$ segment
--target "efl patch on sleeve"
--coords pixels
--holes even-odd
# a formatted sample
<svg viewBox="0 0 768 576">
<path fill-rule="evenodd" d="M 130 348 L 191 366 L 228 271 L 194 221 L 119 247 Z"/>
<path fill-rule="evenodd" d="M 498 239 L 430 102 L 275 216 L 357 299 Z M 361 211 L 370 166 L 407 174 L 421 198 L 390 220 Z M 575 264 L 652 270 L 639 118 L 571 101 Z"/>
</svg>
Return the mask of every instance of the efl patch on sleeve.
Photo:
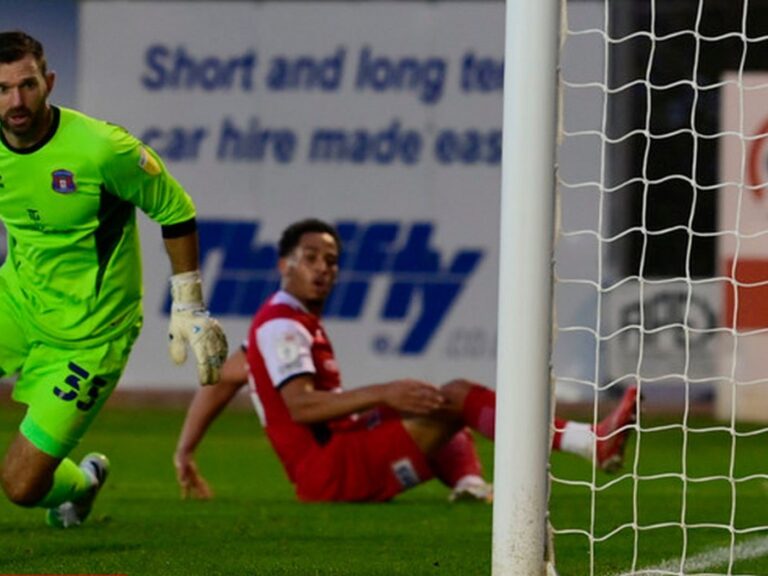
<svg viewBox="0 0 768 576">
<path fill-rule="evenodd" d="M 155 158 L 148 152 L 146 148 L 142 147 L 140 156 L 139 161 L 139 167 L 149 174 L 153 176 L 160 174 L 161 168 L 159 164 Z"/>
<path fill-rule="evenodd" d="M 301 355 L 302 355 L 302 348 L 296 334 L 288 332 L 281 335 L 275 344 L 275 354 L 280 365 L 280 369 L 283 374 L 295 372 L 303 367 Z"/>
</svg>

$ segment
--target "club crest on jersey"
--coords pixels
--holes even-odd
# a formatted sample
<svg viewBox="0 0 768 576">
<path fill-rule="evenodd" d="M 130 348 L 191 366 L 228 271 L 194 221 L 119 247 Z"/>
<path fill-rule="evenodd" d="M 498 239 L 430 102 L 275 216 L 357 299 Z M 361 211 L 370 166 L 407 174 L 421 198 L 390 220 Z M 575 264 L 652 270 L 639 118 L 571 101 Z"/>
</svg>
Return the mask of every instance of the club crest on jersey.
<svg viewBox="0 0 768 576">
<path fill-rule="evenodd" d="M 76 190 L 76 186 L 73 173 L 67 170 L 57 170 L 52 173 L 52 189 L 56 192 L 64 194 L 72 193 Z"/>
</svg>

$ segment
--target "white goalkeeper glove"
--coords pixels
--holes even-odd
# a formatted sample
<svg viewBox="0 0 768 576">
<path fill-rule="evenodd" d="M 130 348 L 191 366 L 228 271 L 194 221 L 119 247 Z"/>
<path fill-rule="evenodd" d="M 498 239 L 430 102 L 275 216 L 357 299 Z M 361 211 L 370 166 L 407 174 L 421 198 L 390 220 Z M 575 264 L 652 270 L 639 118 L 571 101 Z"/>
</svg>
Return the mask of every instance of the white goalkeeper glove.
<svg viewBox="0 0 768 576">
<path fill-rule="evenodd" d="M 209 313 L 204 306 L 202 296 L 202 283 L 199 270 L 170 276 L 172 301 L 169 331 L 169 355 L 176 364 L 183 364 L 187 359 L 187 343 L 196 356 L 199 380 L 202 385 L 214 384 L 218 381 L 220 369 L 227 356 L 228 350 L 226 338 L 220 325 Z"/>
</svg>

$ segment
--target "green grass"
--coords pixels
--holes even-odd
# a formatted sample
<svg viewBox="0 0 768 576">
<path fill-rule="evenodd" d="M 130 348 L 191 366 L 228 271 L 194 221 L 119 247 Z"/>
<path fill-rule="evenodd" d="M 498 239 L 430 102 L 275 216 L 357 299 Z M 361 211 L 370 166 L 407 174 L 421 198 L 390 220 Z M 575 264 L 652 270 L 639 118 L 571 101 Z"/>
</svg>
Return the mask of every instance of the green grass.
<svg viewBox="0 0 768 576">
<path fill-rule="evenodd" d="M 697 419 L 689 423 L 687 457 L 683 453 L 684 434 L 680 429 L 646 432 L 641 437 L 638 454 L 637 436 L 633 436 L 628 447 L 625 469 L 616 478 L 597 473 L 595 478 L 596 492 L 587 487 L 560 484 L 554 487 L 550 510 L 551 521 L 556 528 L 589 531 L 593 523 L 595 540 L 592 552 L 594 575 L 628 573 L 635 553 L 637 569 L 656 566 L 663 562 L 678 561 L 684 545 L 689 559 L 731 544 L 731 532 L 725 528 L 733 522 L 736 530 L 747 530 L 768 525 L 765 512 L 768 508 L 768 481 L 759 477 L 731 484 L 727 479 L 732 464 L 735 479 L 764 474 L 768 471 L 766 457 L 767 433 L 737 439 L 733 459 L 731 434 L 723 431 L 703 431 L 714 425 L 712 421 Z M 757 557 L 737 559 L 728 573 L 726 556 L 719 562 L 688 561 L 685 573 L 768 574 L 768 530 L 764 529 L 735 537 L 736 544 L 760 543 L 762 553 Z M 561 576 L 589 574 L 590 542 L 585 534 L 561 535 L 556 540 L 557 565 Z M 571 480 L 592 481 L 592 471 L 569 454 L 552 458 L 552 474 Z M 740 424 L 739 432 L 758 429 Z M 644 427 L 660 423 L 645 419 Z M 689 527 L 685 531 L 678 525 L 684 522 Z M 640 529 L 633 530 L 634 521 Z"/>
<path fill-rule="evenodd" d="M 461 576 L 490 573 L 491 506 L 452 505 L 447 502 L 447 489 L 433 481 L 388 504 L 298 504 L 290 486 L 270 448 L 252 411 L 228 411 L 216 422 L 199 453 L 199 463 L 214 488 L 217 498 L 210 502 L 180 501 L 171 460 L 174 444 L 183 416 L 181 411 L 106 408 L 74 457 L 94 448 L 106 452 L 112 463 L 111 475 L 88 521 L 79 528 L 61 531 L 48 528 L 43 524 L 43 511 L 16 508 L 4 500 L 0 501 L 0 573 L 168 575 L 409 575 L 432 574 Z M 0 440 L 5 446 L 17 427 L 20 413 L 5 405 L 0 413 Z M 482 443 L 485 460 L 490 462 L 492 445 Z"/>
<path fill-rule="evenodd" d="M 106 408 L 74 458 L 93 448 L 106 452 L 112 461 L 112 474 L 89 521 L 77 529 L 58 531 L 44 526 L 42 510 L 25 510 L 0 500 L 0 574 L 56 574 L 199 575 L 490 575 L 492 507 L 481 505 L 451 505 L 446 501 L 447 489 L 433 481 L 387 504 L 299 504 L 251 411 L 227 411 L 214 426 L 199 455 L 199 463 L 217 493 L 213 502 L 180 501 L 170 460 L 183 413 L 179 410 Z M 682 482 L 674 477 L 635 482 L 631 476 L 617 480 L 599 472 L 595 499 L 595 535 L 602 536 L 633 519 L 633 492 L 637 493 L 639 525 L 680 521 L 684 499 Z M 768 483 L 759 479 L 737 485 L 735 496 L 736 508 L 732 511 L 731 484 L 718 480 L 688 485 L 687 521 L 728 523 L 733 511 L 739 528 L 764 524 Z M 643 435 L 637 470 L 644 475 L 682 471 L 681 432 L 671 431 Z M 730 438 L 722 433 L 689 435 L 691 455 L 685 462 L 689 476 L 698 477 L 729 472 Z M 551 518 L 558 528 L 588 530 L 591 524 L 592 492 L 584 487 L 557 485 L 551 499 Z M 594 546 L 594 574 L 605 576 L 627 571 L 633 558 L 635 531 L 627 528 Z M 684 534 L 678 527 L 642 530 L 638 534 L 638 568 L 679 557 Z M 580 576 L 590 573 L 590 544 L 584 535 L 557 536 L 557 563 L 561 576 Z M 765 470 L 765 435 L 739 441 L 735 469 L 740 476 Z M 688 529 L 687 544 L 690 555 L 729 543 L 729 534 L 717 528 Z M 551 468 L 557 476 L 591 481 L 590 464 L 569 455 L 555 454 Z M 4 447 L 14 433 L 22 412 L 6 403 L 0 413 L 0 441 Z M 767 558 L 753 558 L 735 563 L 732 574 L 768 574 Z M 478 439 L 480 452 L 490 474 L 493 445 Z M 636 447 L 633 440 L 627 457 L 631 472 Z M 725 565 L 697 571 L 726 574 Z"/>
</svg>

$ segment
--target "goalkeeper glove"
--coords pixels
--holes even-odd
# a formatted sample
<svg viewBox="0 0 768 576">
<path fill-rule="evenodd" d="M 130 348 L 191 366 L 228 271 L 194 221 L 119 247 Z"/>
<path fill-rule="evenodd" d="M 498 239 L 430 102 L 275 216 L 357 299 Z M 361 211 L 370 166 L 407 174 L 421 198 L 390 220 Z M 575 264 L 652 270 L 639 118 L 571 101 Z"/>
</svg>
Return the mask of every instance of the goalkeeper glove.
<svg viewBox="0 0 768 576">
<path fill-rule="evenodd" d="M 220 368 L 227 356 L 227 341 L 220 325 L 209 313 L 204 306 L 202 296 L 202 283 L 199 270 L 173 275 L 170 280 L 171 286 L 172 303 L 169 330 L 169 355 L 176 364 L 183 364 L 187 359 L 187 343 L 196 355 L 199 380 L 204 385 L 213 384 L 218 381 Z"/>
</svg>

